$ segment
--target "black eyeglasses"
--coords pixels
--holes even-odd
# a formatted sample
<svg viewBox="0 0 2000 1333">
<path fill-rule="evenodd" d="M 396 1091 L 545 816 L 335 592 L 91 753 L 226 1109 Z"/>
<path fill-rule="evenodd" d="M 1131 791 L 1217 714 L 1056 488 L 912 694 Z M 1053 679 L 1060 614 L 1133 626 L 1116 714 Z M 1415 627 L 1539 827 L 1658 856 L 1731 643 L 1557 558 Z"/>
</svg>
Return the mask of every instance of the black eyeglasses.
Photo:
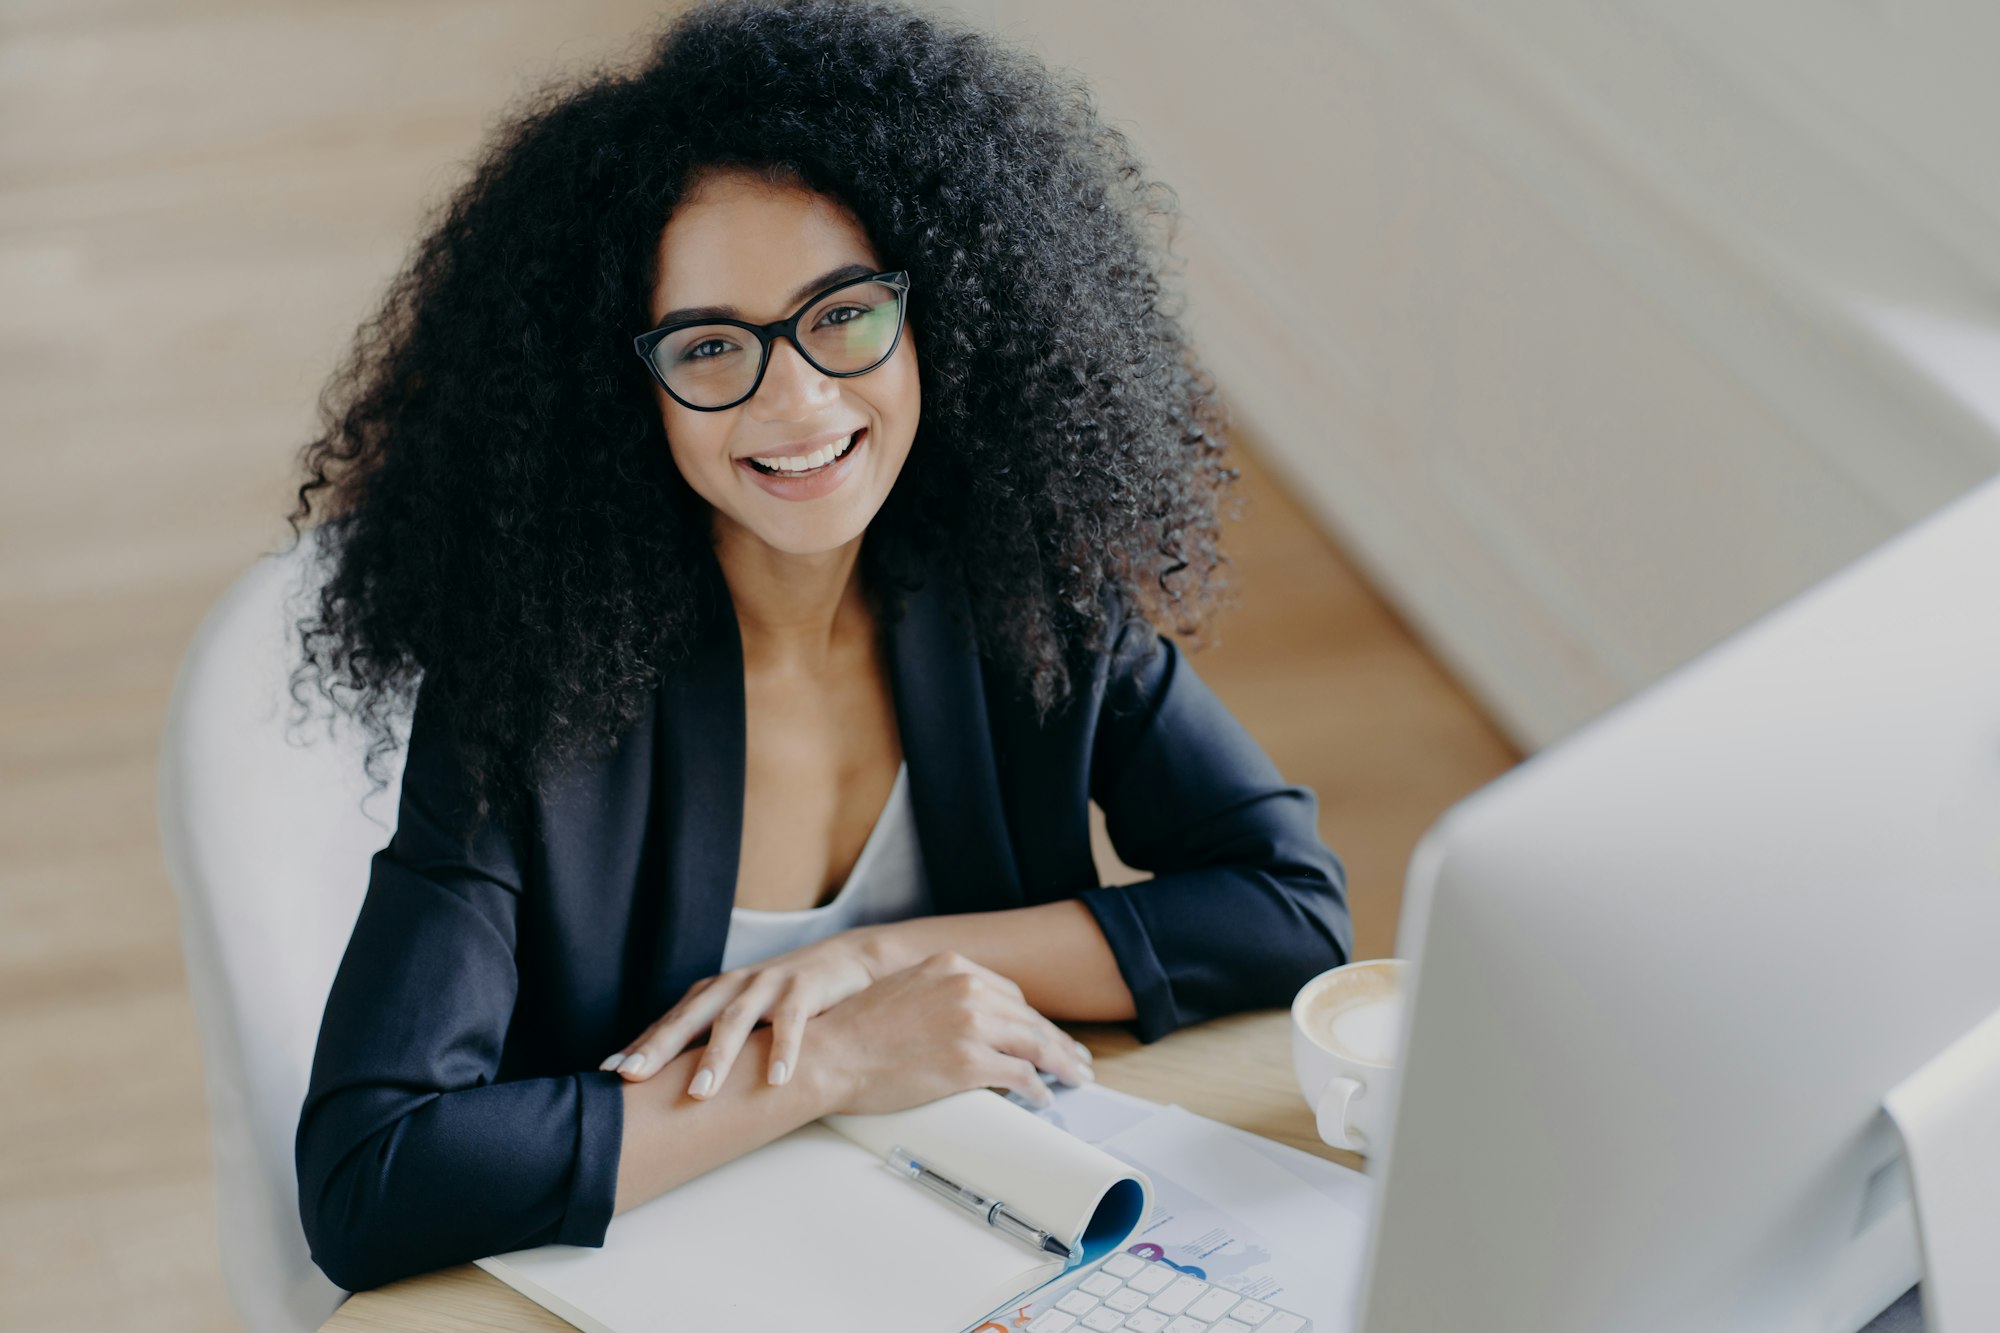
<svg viewBox="0 0 2000 1333">
<path fill-rule="evenodd" d="M 807 362 L 826 376 L 855 377 L 877 368 L 893 354 L 899 342 L 910 283 L 906 270 L 849 279 L 814 296 L 790 318 L 761 326 L 738 320 L 717 318 L 676 322 L 635 337 L 634 348 L 666 392 L 682 405 L 696 411 L 718 411 L 733 407 L 755 395 L 768 365 L 774 339 L 787 337 Z"/>
</svg>

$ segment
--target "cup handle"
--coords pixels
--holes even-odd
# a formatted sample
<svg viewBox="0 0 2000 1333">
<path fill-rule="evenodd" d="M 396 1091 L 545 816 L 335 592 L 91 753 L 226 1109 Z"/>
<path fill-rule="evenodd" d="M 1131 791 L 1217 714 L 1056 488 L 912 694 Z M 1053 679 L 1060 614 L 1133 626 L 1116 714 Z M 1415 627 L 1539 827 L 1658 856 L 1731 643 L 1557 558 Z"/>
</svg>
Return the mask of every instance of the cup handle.
<svg viewBox="0 0 2000 1333">
<path fill-rule="evenodd" d="M 1351 1151 L 1365 1152 L 1367 1140 L 1364 1133 L 1347 1124 L 1348 1112 L 1353 1101 L 1365 1094 L 1365 1085 L 1354 1079 L 1336 1074 L 1323 1087 L 1315 1105 L 1317 1129 L 1323 1140 L 1330 1146 Z"/>
</svg>

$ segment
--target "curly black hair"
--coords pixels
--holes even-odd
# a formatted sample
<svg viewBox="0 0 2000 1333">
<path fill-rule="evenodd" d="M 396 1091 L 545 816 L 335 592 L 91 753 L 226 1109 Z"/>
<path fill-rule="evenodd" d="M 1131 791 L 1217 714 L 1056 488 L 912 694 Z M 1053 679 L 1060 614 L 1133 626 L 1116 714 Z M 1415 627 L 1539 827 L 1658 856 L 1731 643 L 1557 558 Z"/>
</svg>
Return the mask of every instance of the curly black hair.
<svg viewBox="0 0 2000 1333">
<path fill-rule="evenodd" d="M 704 168 L 740 166 L 823 193 L 854 213 L 888 266 L 911 273 L 922 413 L 908 461 L 864 538 L 859 567 L 870 603 L 892 620 L 926 568 L 945 567 L 966 586 L 981 650 L 1046 715 L 1069 699 L 1076 670 L 1106 644 L 1114 601 L 1130 609 L 1127 623 L 1196 635 L 1225 594 L 1219 510 L 1239 472 L 1226 462 L 1225 414 L 1162 285 L 1176 218 L 1173 192 L 1147 178 L 1126 138 L 1100 119 L 1082 82 L 976 32 L 887 3 L 705 3 L 664 23 L 641 61 L 537 92 L 511 111 L 426 231 L 318 398 L 322 433 L 302 449 L 293 542 L 319 499 L 317 606 L 297 625 L 304 658 L 290 678 L 294 705 L 308 681 L 364 725 L 374 787 L 418 686 L 454 737 L 484 815 L 519 813 L 530 784 L 631 726 L 701 626 L 700 561 L 713 559 L 709 510 L 673 466 L 647 372 L 630 343 L 646 326 L 661 229 Z"/>
</svg>

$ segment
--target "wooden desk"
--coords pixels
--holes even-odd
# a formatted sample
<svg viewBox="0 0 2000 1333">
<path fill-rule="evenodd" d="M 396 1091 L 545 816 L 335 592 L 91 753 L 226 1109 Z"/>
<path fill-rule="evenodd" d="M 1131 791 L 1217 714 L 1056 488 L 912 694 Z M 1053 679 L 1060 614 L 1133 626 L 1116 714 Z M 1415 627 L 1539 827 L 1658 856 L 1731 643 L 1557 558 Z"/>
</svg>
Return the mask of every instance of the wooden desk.
<svg viewBox="0 0 2000 1333">
<path fill-rule="evenodd" d="M 1311 1116 L 1297 1090 L 1291 1066 L 1288 1014 L 1280 1009 L 1241 1014 L 1177 1032 L 1147 1047 L 1116 1026 L 1068 1023 L 1063 1026 L 1093 1050 L 1099 1083 L 1113 1089 L 1184 1108 L 1360 1170 L 1363 1164 L 1357 1155 L 1328 1148 L 1318 1137 Z M 452 1333 L 570 1330 L 571 1326 L 468 1263 L 354 1295 L 322 1328 L 328 1333 Z"/>
</svg>

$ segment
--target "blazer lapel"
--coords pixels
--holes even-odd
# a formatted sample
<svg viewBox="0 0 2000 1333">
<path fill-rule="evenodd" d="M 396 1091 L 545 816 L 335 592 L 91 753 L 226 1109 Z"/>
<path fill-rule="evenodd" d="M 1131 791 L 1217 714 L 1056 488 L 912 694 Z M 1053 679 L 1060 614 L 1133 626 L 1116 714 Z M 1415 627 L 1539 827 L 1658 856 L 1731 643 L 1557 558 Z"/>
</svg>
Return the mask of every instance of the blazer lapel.
<svg viewBox="0 0 2000 1333">
<path fill-rule="evenodd" d="M 658 965 L 647 1007 L 653 1016 L 666 1012 L 697 979 L 716 974 L 725 948 L 739 867 L 746 771 L 746 721 L 741 633 L 720 567 L 709 560 L 704 624 L 689 659 L 663 675 L 655 717 L 655 811 L 664 851 Z M 936 574 L 908 596 L 904 616 L 886 629 L 889 681 L 909 775 L 909 788 L 934 910 L 938 914 L 1019 907 L 1024 899 L 1000 794 L 981 671 L 966 599 L 958 584 Z"/>
<path fill-rule="evenodd" d="M 663 841 L 664 883 L 655 979 L 648 1009 L 655 1018 L 675 1004 L 695 981 L 718 972 L 726 942 L 739 867 L 746 768 L 744 675 L 740 631 L 720 568 L 711 557 L 705 563 L 704 622 L 689 659 L 663 675 L 656 717 L 654 789 L 658 824 Z"/>
<path fill-rule="evenodd" d="M 889 671 L 919 839 L 936 914 L 969 912 L 1022 906 L 1023 894 L 1000 794 L 980 661 L 972 634 L 969 605 L 961 587 L 935 571 L 922 587 L 909 594 L 903 618 L 889 627 Z"/>
</svg>

